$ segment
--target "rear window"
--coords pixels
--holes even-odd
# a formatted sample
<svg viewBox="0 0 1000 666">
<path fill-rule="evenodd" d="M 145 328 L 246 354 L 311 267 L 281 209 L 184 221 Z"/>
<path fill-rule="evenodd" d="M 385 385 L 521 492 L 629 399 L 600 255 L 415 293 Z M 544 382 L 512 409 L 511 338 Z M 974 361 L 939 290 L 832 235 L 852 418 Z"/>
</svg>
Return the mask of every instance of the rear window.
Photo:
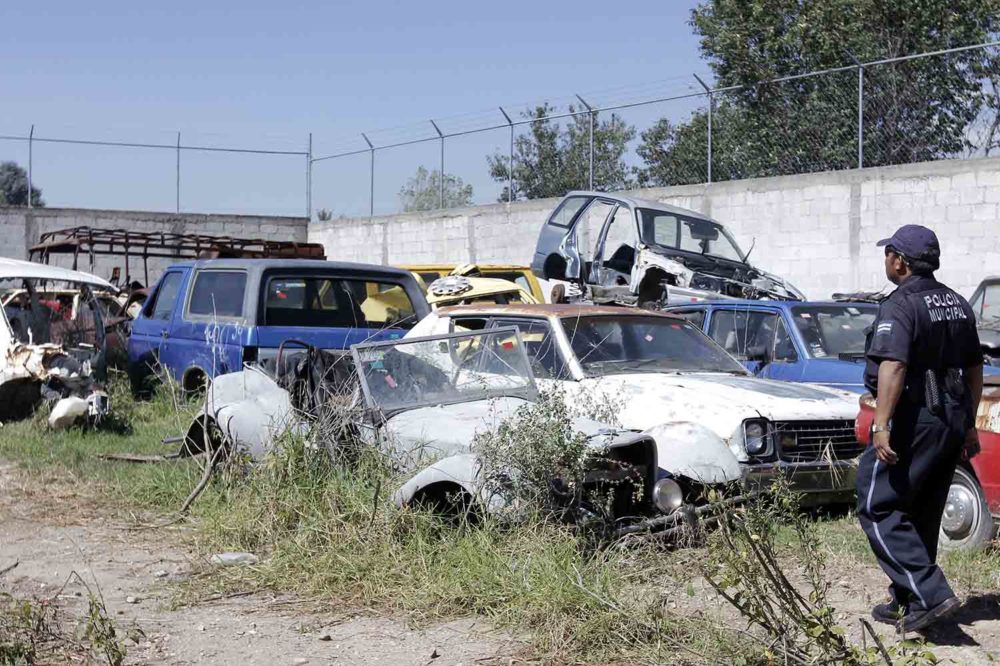
<svg viewBox="0 0 1000 666">
<path fill-rule="evenodd" d="M 247 277 L 244 271 L 212 271 L 200 271 L 196 277 L 188 308 L 189 315 L 228 318 L 237 318 L 243 316 L 244 295 Z"/>
<path fill-rule="evenodd" d="M 404 287 L 394 283 L 312 276 L 294 277 L 271 277 L 266 283 L 263 309 L 263 325 L 278 326 L 381 329 L 386 328 L 409 329 L 416 323 L 416 311 Z"/>
</svg>

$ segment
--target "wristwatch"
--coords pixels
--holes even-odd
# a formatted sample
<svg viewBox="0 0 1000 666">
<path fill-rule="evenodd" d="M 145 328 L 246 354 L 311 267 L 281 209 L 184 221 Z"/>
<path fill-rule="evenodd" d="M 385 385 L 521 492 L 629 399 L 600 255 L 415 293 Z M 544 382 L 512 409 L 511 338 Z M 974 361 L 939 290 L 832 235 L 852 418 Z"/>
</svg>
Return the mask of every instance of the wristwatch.
<svg viewBox="0 0 1000 666">
<path fill-rule="evenodd" d="M 872 429 L 872 433 L 887 432 L 891 432 L 891 425 L 881 426 L 877 424 L 873 424 Z"/>
</svg>

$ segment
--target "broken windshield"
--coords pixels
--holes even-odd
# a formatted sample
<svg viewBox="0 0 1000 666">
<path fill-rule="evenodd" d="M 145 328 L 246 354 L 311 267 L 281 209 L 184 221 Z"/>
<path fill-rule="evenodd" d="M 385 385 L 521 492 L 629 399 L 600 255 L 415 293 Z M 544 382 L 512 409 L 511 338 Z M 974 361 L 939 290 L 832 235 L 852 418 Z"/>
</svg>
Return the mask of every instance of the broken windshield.
<svg viewBox="0 0 1000 666">
<path fill-rule="evenodd" d="M 354 345 L 352 349 L 368 405 L 387 414 L 423 407 L 511 396 L 533 399 L 535 394 L 534 379 L 516 328 L 506 327 L 482 331 Z"/>
<path fill-rule="evenodd" d="M 671 318 L 651 316 L 593 316 L 563 319 L 562 323 L 575 355 L 585 373 L 591 377 L 626 372 L 722 372 L 744 375 L 746 371 L 743 366 L 699 330 L 687 322 Z"/>
<path fill-rule="evenodd" d="M 745 262 L 745 256 L 727 230 L 721 225 L 711 221 L 685 217 L 667 211 L 639 208 L 642 241 L 649 244 L 696 254 L 711 256 L 732 261 Z"/>
</svg>

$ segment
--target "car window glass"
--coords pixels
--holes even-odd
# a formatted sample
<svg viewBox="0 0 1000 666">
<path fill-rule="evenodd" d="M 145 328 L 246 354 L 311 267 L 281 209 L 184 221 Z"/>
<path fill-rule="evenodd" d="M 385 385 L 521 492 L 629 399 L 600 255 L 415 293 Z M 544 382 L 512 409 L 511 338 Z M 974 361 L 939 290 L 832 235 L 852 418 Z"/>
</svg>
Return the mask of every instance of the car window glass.
<svg viewBox="0 0 1000 666">
<path fill-rule="evenodd" d="M 516 326 L 519 330 L 534 376 L 543 379 L 559 379 L 568 377 L 568 373 L 548 322 L 543 320 L 505 319 L 496 319 L 493 326 Z M 509 342 L 514 343 L 513 337 Z"/>
<path fill-rule="evenodd" d="M 226 271 L 212 270 L 210 271 L 201 271 L 197 274 L 191 293 L 188 309 L 188 315 L 230 318 L 242 317 L 243 313 L 244 296 L 247 276 L 244 271 Z"/>
<path fill-rule="evenodd" d="M 272 326 L 291 326 L 345 328 L 411 328 L 416 322 L 415 308 L 404 288 L 398 284 L 313 276 L 291 277 L 269 278 L 265 289 L 263 309 L 264 324 Z"/>
<path fill-rule="evenodd" d="M 797 360 L 797 354 L 792 340 L 788 332 L 783 319 L 775 314 L 775 330 L 774 345 L 772 357 L 774 361 L 780 361 L 793 362 Z"/>
<path fill-rule="evenodd" d="M 981 307 L 975 308 L 977 314 L 983 322 L 994 322 L 1000 319 L 1000 284 L 990 284 L 985 287 L 982 296 L 982 302 Z"/>
<path fill-rule="evenodd" d="M 713 315 L 709 328 L 708 334 L 729 353 L 741 360 L 746 360 L 749 350 L 757 351 L 764 350 L 773 355 L 777 327 L 781 324 L 777 314 L 759 311 L 737 310 L 718 310 Z M 784 338 L 788 337 L 785 331 Z"/>
<path fill-rule="evenodd" d="M 551 217 L 548 224 L 561 227 L 569 227 L 574 217 L 584 204 L 588 201 L 588 197 L 572 197 L 565 200 Z"/>
<path fill-rule="evenodd" d="M 693 309 L 691 310 L 671 310 L 670 313 L 679 316 L 695 325 L 700 329 L 703 328 L 706 312 L 704 309 Z"/>
<path fill-rule="evenodd" d="M 161 320 L 165 320 L 169 319 L 173 311 L 174 306 L 177 300 L 180 286 L 183 274 L 179 272 L 168 272 L 164 276 L 150 305 L 147 309 L 146 315 L 151 319 Z"/>
</svg>

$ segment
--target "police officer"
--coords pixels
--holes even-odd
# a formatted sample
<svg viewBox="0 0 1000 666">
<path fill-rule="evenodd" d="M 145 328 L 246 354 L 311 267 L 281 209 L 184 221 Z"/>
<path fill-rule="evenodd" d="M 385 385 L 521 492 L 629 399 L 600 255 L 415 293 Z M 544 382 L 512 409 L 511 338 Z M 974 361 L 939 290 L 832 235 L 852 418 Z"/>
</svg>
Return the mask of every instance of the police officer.
<svg viewBox="0 0 1000 666">
<path fill-rule="evenodd" d="M 973 312 L 965 299 L 935 279 L 932 273 L 939 267 L 940 247 L 934 231 L 918 225 L 905 225 L 877 245 L 885 248 L 885 275 L 898 287 L 882 303 L 866 344 L 865 385 L 878 398 L 870 445 L 860 460 L 857 480 L 858 516 L 878 561 L 890 580 L 891 602 L 876 606 L 871 613 L 876 620 L 896 625 L 900 632 L 920 630 L 955 610 L 960 604 L 936 562 L 940 524 L 954 470 L 960 459 L 976 455 L 980 449 L 973 419 L 982 393 L 982 356 Z"/>
</svg>

